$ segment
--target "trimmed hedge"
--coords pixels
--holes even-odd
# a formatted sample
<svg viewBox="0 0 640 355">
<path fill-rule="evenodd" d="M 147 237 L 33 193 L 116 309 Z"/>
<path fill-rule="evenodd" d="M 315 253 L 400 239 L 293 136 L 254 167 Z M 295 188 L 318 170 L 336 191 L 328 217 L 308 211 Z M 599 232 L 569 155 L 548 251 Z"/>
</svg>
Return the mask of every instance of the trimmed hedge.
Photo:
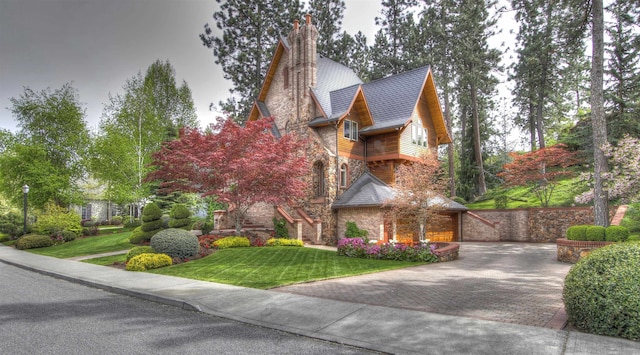
<svg viewBox="0 0 640 355">
<path fill-rule="evenodd" d="M 586 237 L 587 241 L 605 241 L 605 234 L 606 228 L 602 226 L 589 226 L 586 231 Z"/>
<path fill-rule="evenodd" d="M 172 261 L 171 257 L 165 254 L 157 254 L 143 253 L 132 258 L 126 265 L 126 270 L 131 271 L 144 271 L 172 265 Z"/>
<path fill-rule="evenodd" d="M 610 226 L 606 228 L 605 235 L 605 240 L 609 242 L 624 242 L 628 240 L 630 233 L 628 229 L 624 227 L 620 226 Z"/>
<path fill-rule="evenodd" d="M 586 232 L 589 226 L 587 225 L 574 225 L 576 226 L 572 226 L 567 229 L 566 236 L 568 240 L 587 240 L 586 237 Z"/>
<path fill-rule="evenodd" d="M 17 240 L 15 244 L 16 249 L 22 250 L 29 249 L 45 247 L 49 247 L 54 244 L 52 240 L 49 236 L 39 235 L 25 235 Z"/>
<path fill-rule="evenodd" d="M 250 247 L 250 241 L 248 238 L 239 236 L 230 236 L 232 237 L 227 237 L 216 240 L 213 244 L 213 246 L 219 249 L 231 248 L 236 247 Z"/>
<path fill-rule="evenodd" d="M 275 238 L 270 238 L 272 239 L 268 239 L 266 245 L 269 246 L 290 246 L 303 247 L 304 245 L 302 241 L 300 240 L 295 239 Z"/>
<path fill-rule="evenodd" d="M 579 329 L 590 333 L 627 338 L 633 340 L 640 340 L 640 244 L 630 243 L 621 243 L 607 246 L 593 251 L 574 265 L 569 272 L 565 280 L 563 297 L 569 321 Z"/>
<path fill-rule="evenodd" d="M 170 229 L 163 230 L 157 233 L 151 238 L 150 245 L 156 252 L 166 254 L 173 258 L 178 258 L 183 259 L 195 256 L 199 252 L 200 246 L 197 237 L 188 231 L 183 229 L 169 228 Z"/>
<path fill-rule="evenodd" d="M 138 255 L 146 253 L 148 254 L 152 254 L 156 253 L 154 249 L 150 246 L 136 246 L 129 250 L 129 251 L 126 255 L 126 262 L 127 262 L 134 257 Z"/>
</svg>

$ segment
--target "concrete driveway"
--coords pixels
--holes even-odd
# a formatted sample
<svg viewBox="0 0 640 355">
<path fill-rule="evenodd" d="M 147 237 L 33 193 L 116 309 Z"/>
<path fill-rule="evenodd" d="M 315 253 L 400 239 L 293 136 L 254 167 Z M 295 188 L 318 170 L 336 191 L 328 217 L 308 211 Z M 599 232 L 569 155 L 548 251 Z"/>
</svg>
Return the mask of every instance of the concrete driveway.
<svg viewBox="0 0 640 355">
<path fill-rule="evenodd" d="M 556 244 L 508 243 L 461 243 L 459 259 L 451 262 L 426 265 L 404 269 L 282 287 L 271 290 L 338 300 L 489 320 L 558 329 L 562 327 L 566 319 L 562 299 L 563 280 L 572 265 L 556 261 Z"/>
</svg>

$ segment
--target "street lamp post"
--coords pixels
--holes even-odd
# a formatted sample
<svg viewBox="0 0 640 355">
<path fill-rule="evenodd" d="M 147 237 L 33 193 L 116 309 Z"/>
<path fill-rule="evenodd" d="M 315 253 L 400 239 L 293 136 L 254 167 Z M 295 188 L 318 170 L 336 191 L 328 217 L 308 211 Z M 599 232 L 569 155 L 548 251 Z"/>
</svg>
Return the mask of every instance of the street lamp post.
<svg viewBox="0 0 640 355">
<path fill-rule="evenodd" d="M 24 217 L 23 234 L 27 234 L 27 195 L 29 191 L 29 186 L 25 184 L 22 188 L 23 194 L 24 200 L 23 198 L 23 202 L 24 212 L 23 210 Z"/>
</svg>

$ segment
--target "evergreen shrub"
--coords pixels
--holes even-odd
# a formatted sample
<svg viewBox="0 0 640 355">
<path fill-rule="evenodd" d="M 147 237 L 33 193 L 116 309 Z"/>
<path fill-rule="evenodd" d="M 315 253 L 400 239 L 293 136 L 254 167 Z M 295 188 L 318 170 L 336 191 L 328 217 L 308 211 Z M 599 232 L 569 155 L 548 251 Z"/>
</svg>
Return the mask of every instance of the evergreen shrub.
<svg viewBox="0 0 640 355">
<path fill-rule="evenodd" d="M 248 238 L 239 236 L 231 236 L 216 240 L 213 244 L 213 246 L 219 249 L 231 248 L 236 247 L 250 247 L 250 241 Z"/>
<path fill-rule="evenodd" d="M 190 232 L 183 229 L 169 228 L 156 233 L 151 239 L 150 244 L 153 249 L 158 253 L 166 254 L 173 258 L 178 258 L 183 259 L 195 256 L 198 252 L 200 247 L 199 245 L 198 238 Z"/>
<path fill-rule="evenodd" d="M 168 224 L 169 228 L 180 228 L 190 230 L 191 224 L 191 213 L 185 205 L 181 204 L 175 204 L 171 210 L 169 216 L 170 218 Z"/>
<path fill-rule="evenodd" d="M 123 217 L 121 216 L 113 216 L 111 219 L 110 223 L 113 225 L 121 225 L 123 221 Z"/>
<path fill-rule="evenodd" d="M 171 257 L 165 254 L 156 254 L 145 253 L 132 257 L 126 265 L 126 270 L 131 271 L 144 271 L 163 267 L 172 265 L 172 261 Z"/>
<path fill-rule="evenodd" d="M 628 240 L 630 233 L 628 229 L 624 227 L 620 226 L 608 226 L 605 231 L 605 240 L 609 242 L 624 242 Z"/>
<path fill-rule="evenodd" d="M 563 297 L 569 321 L 579 329 L 590 333 L 627 338 L 633 340 L 640 340 L 640 244 L 632 243 L 619 243 L 600 248 L 593 251 L 587 256 L 579 260 L 571 269 L 565 279 Z"/>
<path fill-rule="evenodd" d="M 367 237 L 368 235 L 368 231 L 366 230 L 360 229 L 358 228 L 356 223 L 354 222 L 346 222 L 346 226 L 345 237 L 348 238 L 356 238 Z"/>
<path fill-rule="evenodd" d="M 16 249 L 22 250 L 27 249 L 39 248 L 44 247 L 51 247 L 54 243 L 49 236 L 41 235 L 25 235 L 17 240 L 15 244 Z"/>
<path fill-rule="evenodd" d="M 126 262 L 127 262 L 134 257 L 138 255 L 146 253 L 148 254 L 152 254 L 156 253 L 154 249 L 150 246 L 136 246 L 129 250 L 129 251 L 126 255 Z"/>
<path fill-rule="evenodd" d="M 303 247 L 304 245 L 302 241 L 301 240 L 284 238 L 270 238 L 272 239 L 268 239 L 266 245 L 269 246 L 290 246 Z"/>
<path fill-rule="evenodd" d="M 128 240 L 133 244 L 139 244 L 150 240 L 155 234 L 163 229 L 162 216 L 162 212 L 158 206 L 154 203 L 150 203 L 145 206 L 142 215 L 142 225 L 134 230 Z"/>
<path fill-rule="evenodd" d="M 586 231 L 586 240 L 591 241 L 605 241 L 605 234 L 606 228 L 602 226 L 589 226 Z"/>
<path fill-rule="evenodd" d="M 587 240 L 586 237 L 586 232 L 589 226 L 587 225 L 576 225 L 568 228 L 566 232 L 566 236 L 568 240 Z"/>
<path fill-rule="evenodd" d="M 276 238 L 289 238 L 289 232 L 286 226 L 287 221 L 283 218 L 281 219 L 273 217 L 272 221 L 274 225 L 275 235 Z"/>
<path fill-rule="evenodd" d="M 0 232 L 8 235 L 13 238 L 20 236 L 23 232 L 23 217 L 18 214 L 14 212 L 9 212 L 4 215 L 0 216 Z"/>
</svg>

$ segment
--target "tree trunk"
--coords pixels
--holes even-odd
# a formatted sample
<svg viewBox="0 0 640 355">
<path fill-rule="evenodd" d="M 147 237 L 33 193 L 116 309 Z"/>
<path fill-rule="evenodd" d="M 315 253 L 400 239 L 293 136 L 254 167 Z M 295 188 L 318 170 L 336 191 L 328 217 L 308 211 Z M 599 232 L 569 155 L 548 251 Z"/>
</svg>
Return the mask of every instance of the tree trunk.
<svg viewBox="0 0 640 355">
<path fill-rule="evenodd" d="M 486 194 L 486 184 L 484 175 L 484 171 L 481 147 L 481 140 L 479 122 L 479 118 L 477 98 L 477 89 L 475 83 L 471 83 L 471 92 L 472 110 L 473 130 L 473 134 L 474 154 L 478 171 L 478 192 L 480 196 Z"/>
<path fill-rule="evenodd" d="M 594 158 L 594 174 L 595 178 L 594 197 L 594 224 L 600 226 L 608 226 L 609 222 L 608 199 L 608 193 L 603 186 L 603 174 L 608 173 L 608 164 L 602 148 L 607 141 L 607 134 L 606 123 L 604 115 L 603 92 L 603 57 L 604 53 L 603 36 L 604 31 L 603 18 L 603 0 L 593 0 L 592 7 L 592 59 L 591 82 L 591 114 L 593 134 Z"/>
<path fill-rule="evenodd" d="M 449 181 L 450 197 L 455 197 L 456 195 L 455 169 L 454 162 L 455 161 L 454 154 L 454 147 L 452 142 L 447 145 L 447 152 L 449 163 L 448 172 L 449 170 Z M 451 113 L 450 106 L 448 89 L 449 88 L 445 87 L 444 96 L 445 116 L 445 120 L 447 127 L 447 132 L 452 135 Z"/>
</svg>

